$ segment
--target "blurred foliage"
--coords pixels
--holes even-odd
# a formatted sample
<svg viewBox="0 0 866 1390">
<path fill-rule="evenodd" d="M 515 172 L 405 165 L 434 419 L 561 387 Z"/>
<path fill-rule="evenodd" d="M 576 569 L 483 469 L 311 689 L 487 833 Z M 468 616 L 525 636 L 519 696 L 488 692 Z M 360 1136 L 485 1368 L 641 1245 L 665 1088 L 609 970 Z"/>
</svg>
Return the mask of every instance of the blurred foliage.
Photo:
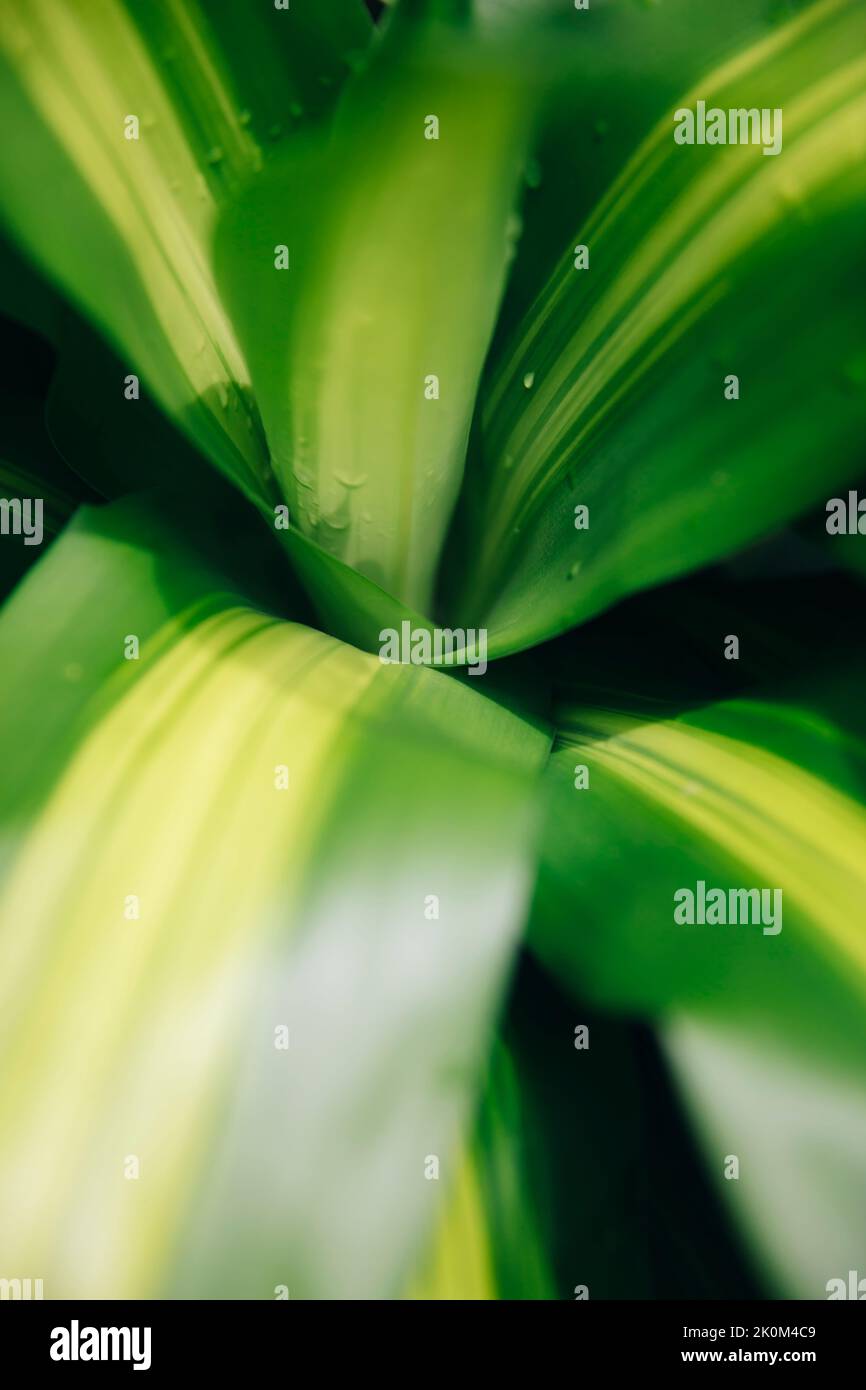
<svg viewBox="0 0 866 1390">
<path fill-rule="evenodd" d="M 863 1256 L 865 775 L 859 538 L 827 537 L 822 504 L 863 478 L 865 11 L 852 0 L 725 4 L 484 0 L 294 0 L 288 11 L 227 0 L 4 0 L 0 20 L 0 173 L 1 492 L 45 499 L 45 545 L 0 537 L 0 1029 L 7 1068 L 0 1094 L 0 1242 L 6 1263 L 43 1272 L 48 1296 L 310 1297 L 531 1298 L 814 1297 Z M 381 628 L 486 625 L 493 662 L 483 681 L 376 661 Z M 784 109 L 783 150 L 682 148 L 672 141 L 672 111 L 697 101 Z M 672 893 L 698 882 L 782 888 L 784 929 L 675 925 Z M 143 1162 L 139 1183 L 122 1178 L 128 1153 Z M 722 1179 L 727 1154 L 741 1157 L 740 1181 Z"/>
</svg>

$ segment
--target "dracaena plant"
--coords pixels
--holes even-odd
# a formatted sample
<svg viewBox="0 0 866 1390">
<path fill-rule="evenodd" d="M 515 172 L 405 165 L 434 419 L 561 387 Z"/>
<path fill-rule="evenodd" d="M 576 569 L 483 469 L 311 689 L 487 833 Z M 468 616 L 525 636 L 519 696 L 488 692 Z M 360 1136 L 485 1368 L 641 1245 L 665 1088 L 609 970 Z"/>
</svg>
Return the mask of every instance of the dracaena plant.
<svg viewBox="0 0 866 1390">
<path fill-rule="evenodd" d="M 864 401 L 863 260 L 866 100 L 863 8 L 852 0 L 808 4 L 403 0 L 387 9 L 355 0 L 1 0 L 4 374 L 0 834 L 0 1276 L 42 1278 L 46 1296 L 248 1298 L 814 1296 L 864 1259 L 866 793 L 858 539 L 827 536 L 821 505 L 856 485 Z M 679 140 L 691 112 L 780 113 L 779 141 Z M 410 660 L 382 661 L 384 635 L 409 632 Z"/>
</svg>

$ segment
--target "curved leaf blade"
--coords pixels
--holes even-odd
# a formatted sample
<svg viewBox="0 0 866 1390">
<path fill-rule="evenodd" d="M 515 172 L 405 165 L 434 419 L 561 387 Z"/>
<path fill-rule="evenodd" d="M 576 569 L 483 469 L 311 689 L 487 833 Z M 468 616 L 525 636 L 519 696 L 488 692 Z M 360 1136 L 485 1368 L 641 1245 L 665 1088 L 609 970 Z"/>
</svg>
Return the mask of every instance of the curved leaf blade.
<svg viewBox="0 0 866 1390">
<path fill-rule="evenodd" d="M 725 700 L 674 715 L 655 705 L 611 696 L 607 705 L 569 705 L 549 770 L 552 799 L 541 876 L 530 935 L 540 956 L 561 979 L 602 1008 L 656 1019 L 701 1130 L 709 1170 L 730 1202 L 772 1285 L 795 1296 L 819 1297 L 834 1261 L 856 1268 L 857 1242 L 862 1238 L 864 1169 L 855 1141 L 866 1123 L 864 1005 L 866 1001 L 866 945 L 860 908 L 866 888 L 866 745 L 849 713 L 863 670 L 839 665 L 824 677 L 789 687 L 784 700 L 756 696 Z M 722 1182 L 725 1155 L 738 1155 L 742 1166 L 741 1183 Z M 695 905 L 693 922 L 675 916 L 686 891 Z M 720 922 L 698 903 L 717 903 L 719 891 L 726 906 Z M 768 892 L 757 919 L 750 894 Z M 797 1231 L 790 1229 L 791 1194 L 796 1194 Z M 730 903 L 750 903 L 742 917 Z M 774 1198 L 768 1190 L 785 1174 Z"/>
<path fill-rule="evenodd" d="M 370 68 L 345 90 L 330 150 L 314 144 L 307 157 L 275 169 L 232 208 L 221 225 L 217 250 L 220 278 L 249 361 L 278 481 L 300 532 L 413 609 L 429 612 L 435 567 L 461 480 L 474 398 L 509 260 L 509 221 L 521 170 L 533 101 L 533 80 L 519 69 L 514 53 L 482 48 L 466 38 L 398 23 L 399 11 Z M 275 248 L 285 247 L 289 266 L 275 269 Z"/>
<path fill-rule="evenodd" d="M 512 340 L 493 365 L 483 397 L 480 456 L 469 481 L 462 528 L 475 541 L 466 558 L 461 617 L 487 623 L 493 652 L 517 650 L 583 621 L 625 594 L 712 560 L 793 516 L 854 467 L 866 403 L 847 368 L 863 349 L 859 244 L 866 190 L 863 158 L 866 68 L 858 53 L 863 13 L 845 0 L 824 0 L 707 77 L 680 106 L 766 107 L 783 109 L 783 148 L 768 159 L 753 145 L 705 148 L 676 145 L 672 111 L 642 146 L 574 241 L 590 248 L 590 269 L 577 270 L 570 251 Z M 740 399 L 726 399 L 723 386 L 729 373 L 740 376 Z M 578 506 L 589 508 L 589 528 L 579 528 Z M 818 258 L 821 274 L 804 271 Z"/>
<path fill-rule="evenodd" d="M 17 136 L 0 151 L 0 173 L 9 228 L 47 275 L 61 286 L 129 359 L 129 370 L 142 376 L 142 386 L 178 421 L 201 450 L 257 503 L 275 494 L 247 368 L 213 282 L 210 240 L 218 210 L 245 179 L 263 167 L 275 142 L 310 103 L 309 82 L 329 102 L 347 68 L 332 44 L 361 47 L 370 31 L 361 7 L 341 0 L 324 18 L 304 6 L 233 18 L 229 7 L 201 7 L 191 0 L 158 0 L 144 7 L 117 0 L 10 0 L 0 16 L 0 118 Z M 64 210 L 64 233 L 57 234 L 57 207 Z M 292 36 L 275 38 L 275 25 Z"/>
<path fill-rule="evenodd" d="M 274 619 L 213 582 L 192 548 L 178 554 L 165 523 L 136 503 L 83 515 L 23 584 L 0 621 L 0 649 L 30 631 L 30 656 L 2 721 L 4 788 L 0 948 L 5 1079 L 0 1098 L 0 1218 L 6 1259 L 44 1270 L 46 1296 L 272 1296 L 278 1284 L 300 1297 L 391 1296 L 401 1289 L 437 1216 L 440 1184 L 424 1181 L 425 1156 L 439 1155 L 443 1188 L 456 1178 L 453 1156 L 484 1058 L 528 883 L 533 787 L 545 737 L 455 680 L 417 668 L 391 667 L 309 629 Z M 115 571 L 117 600 L 106 610 L 90 606 L 93 576 Z M 33 619 L 50 596 L 62 636 L 33 641 Z M 53 737 L 51 762 L 21 740 L 28 718 Z M 140 661 L 122 659 L 129 633 L 142 636 Z M 123 1180 L 129 1155 L 141 1164 L 138 1181 Z M 439 897 L 440 917 L 424 915 L 428 892 Z M 276 1046 L 281 1027 L 289 1028 L 289 1049 Z M 288 769 L 288 790 L 274 784 L 281 767 Z"/>
<path fill-rule="evenodd" d="M 769 1284 L 790 1299 L 826 1299 L 835 1287 L 830 1281 L 841 1279 L 847 1293 L 850 1268 L 862 1268 L 856 1262 L 866 1220 L 863 1201 L 866 1112 L 861 1076 L 855 1079 L 825 1065 L 801 1045 L 796 1035 L 772 1040 L 729 1025 L 685 1014 L 667 1023 L 662 1032 L 664 1045 L 692 1114 L 711 1174 L 765 1269 Z M 738 1181 L 721 1180 L 725 1156 L 733 1151 L 739 1160 Z"/>
</svg>

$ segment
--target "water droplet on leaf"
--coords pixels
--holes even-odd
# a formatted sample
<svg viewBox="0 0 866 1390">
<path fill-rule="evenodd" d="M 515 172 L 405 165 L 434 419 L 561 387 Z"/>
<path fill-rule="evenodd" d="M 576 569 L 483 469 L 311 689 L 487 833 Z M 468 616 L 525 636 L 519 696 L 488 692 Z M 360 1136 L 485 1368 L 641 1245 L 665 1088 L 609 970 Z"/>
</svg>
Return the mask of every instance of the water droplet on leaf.
<svg viewBox="0 0 866 1390">
<path fill-rule="evenodd" d="M 506 259 L 510 261 L 516 255 L 518 243 L 523 232 L 523 220 L 517 213 L 511 212 L 508 217 L 505 228 L 505 245 Z"/>
</svg>

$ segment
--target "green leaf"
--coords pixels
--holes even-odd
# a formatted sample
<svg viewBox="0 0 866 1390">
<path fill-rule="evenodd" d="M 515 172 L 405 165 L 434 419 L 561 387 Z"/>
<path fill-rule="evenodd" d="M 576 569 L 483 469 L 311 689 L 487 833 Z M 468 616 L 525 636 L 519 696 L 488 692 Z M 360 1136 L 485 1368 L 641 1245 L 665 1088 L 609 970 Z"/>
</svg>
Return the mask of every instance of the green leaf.
<svg viewBox="0 0 866 1390">
<path fill-rule="evenodd" d="M 280 144 L 308 124 L 328 116 L 350 71 L 362 60 L 374 31 L 364 0 L 295 0 L 280 11 L 271 3 L 244 5 L 228 0 L 150 0 L 146 6 L 130 6 L 136 24 L 151 49 L 162 58 L 161 72 L 193 143 L 205 133 L 226 153 L 221 131 L 233 142 L 235 110 L 243 127 L 253 136 L 265 163 Z"/>
<path fill-rule="evenodd" d="M 847 1293 L 850 1269 L 862 1270 L 862 1234 L 866 1209 L 863 1196 L 866 1177 L 866 1107 L 861 1068 L 858 1075 L 847 1074 L 817 1058 L 795 1029 L 787 1036 L 769 1038 L 732 1022 L 716 1022 L 685 1012 L 663 1028 L 662 1035 L 716 1185 L 763 1265 L 768 1285 L 792 1299 L 826 1299 L 832 1290 L 829 1280 L 842 1279 Z M 724 1180 L 725 1156 L 734 1154 L 739 1160 L 738 1180 Z"/>
<path fill-rule="evenodd" d="M 548 973 L 526 959 L 504 1023 L 504 1035 L 514 1057 L 523 1110 L 508 1123 L 512 1135 L 521 1139 L 524 1161 L 521 1188 L 533 1204 L 545 1254 L 553 1269 L 555 1297 L 573 1299 L 584 1284 L 591 1298 L 653 1299 L 756 1297 L 761 1295 L 721 1204 L 709 1184 L 683 1108 L 679 1103 L 650 1028 L 644 1024 L 595 1010 L 581 995 L 561 990 Z M 521 1264 L 519 1257 L 512 1260 L 504 1297 L 520 1296 Z M 504 1210 L 495 1229 L 508 1231 L 512 1224 Z"/>
<path fill-rule="evenodd" d="M 768 158 L 754 145 L 707 148 L 676 145 L 672 110 L 665 116 L 574 239 L 543 294 L 492 366 L 482 397 L 479 438 L 461 520 L 465 575 L 451 586 L 461 602 L 459 621 L 488 625 L 493 652 L 514 651 L 584 620 L 624 595 L 727 553 L 798 513 L 855 466 L 866 405 L 863 391 L 852 387 L 847 365 L 862 353 L 863 292 L 859 264 L 866 181 L 861 139 L 866 110 L 866 66 L 858 52 L 863 20 L 855 4 L 830 0 L 808 10 L 705 78 L 679 104 L 783 109 L 783 151 Z M 574 269 L 573 245 L 589 246 L 589 270 Z M 739 376 L 740 399 L 724 399 L 727 375 Z M 576 529 L 577 506 L 589 507 L 589 529 Z"/>
<path fill-rule="evenodd" d="M 809 708 L 743 699 L 668 718 L 610 709 L 576 707 L 568 712 L 550 770 L 561 786 L 560 811 L 571 802 L 554 858 L 575 882 L 587 887 L 573 858 L 577 840 L 581 859 L 597 853 L 583 926 L 556 938 L 571 963 L 585 965 L 595 994 L 621 1005 L 656 1009 L 686 1002 L 726 1012 L 732 1002 L 763 1017 L 769 996 L 791 1025 L 821 979 L 847 1000 L 848 1013 L 861 1007 L 866 988 L 866 949 L 851 916 L 865 877 L 857 859 L 866 821 L 861 792 L 862 753 L 833 722 L 820 720 Z M 717 875 L 723 887 L 760 884 L 784 889 L 784 931 L 777 936 L 753 931 L 686 930 L 673 923 L 673 893 L 678 887 Z M 615 896 L 611 889 L 626 860 L 639 864 L 634 895 L 625 883 Z M 586 795 L 574 788 L 574 766 L 587 764 L 592 788 Z M 608 901 L 616 902 L 619 926 L 602 931 Z M 804 858 L 806 837 L 816 840 L 819 827 L 821 851 Z M 812 961 L 810 977 L 804 977 L 803 959 Z"/>
<path fill-rule="evenodd" d="M 590 1298 L 722 1298 L 763 1296 L 712 1187 L 649 1028 L 602 1014 L 558 989 L 551 977 L 524 959 L 502 1027 L 503 1040 L 495 1048 L 472 1142 L 466 1146 L 459 1179 L 419 1276 L 408 1288 L 409 1297 L 428 1299 L 575 1299 L 584 1285 Z M 576 1022 L 587 1036 L 576 1045 Z"/>
<path fill-rule="evenodd" d="M 564 31 L 567 24 L 585 22 L 585 16 L 575 16 L 573 0 L 505 0 L 471 0 L 471 6 L 476 22 L 491 26 L 522 25 L 527 28 L 537 25 L 541 22 L 559 21 Z"/>
<path fill-rule="evenodd" d="M 767 647 L 776 673 L 769 687 L 729 699 L 697 703 L 680 680 L 677 711 L 669 701 L 629 697 L 596 669 L 581 703 L 572 695 L 561 708 L 559 739 L 548 770 L 551 799 L 530 940 L 550 970 L 597 1007 L 658 1020 L 700 1123 L 710 1173 L 735 1211 L 771 1286 L 798 1297 L 819 1297 L 837 1262 L 854 1268 L 863 1214 L 864 1168 L 855 1140 L 866 1122 L 864 1017 L 866 950 L 860 905 L 866 892 L 866 751 L 857 702 L 864 671 L 860 659 L 840 659 L 834 639 L 823 645 L 794 605 L 801 665 L 806 650 L 811 671 L 792 675 L 783 631 Z M 682 924 L 673 915 L 683 888 L 698 896 L 700 882 L 709 891 L 768 889 L 771 911 L 759 922 Z M 743 1171 L 740 1183 L 722 1180 L 724 1156 L 739 1155 Z M 712 628 L 713 608 L 696 603 L 696 616 Z M 680 661 L 694 666 L 698 648 L 682 644 Z M 630 646 L 631 669 L 642 668 L 640 645 Z M 816 604 L 816 613 L 826 627 L 833 606 Z M 657 632 L 644 611 L 650 649 Z M 793 1203 L 799 1215 L 794 1231 L 789 1218 Z M 660 672 L 665 664 L 663 647 L 655 656 Z"/>
<path fill-rule="evenodd" d="M 264 164 L 269 142 L 284 129 L 274 125 L 274 110 L 296 107 L 311 81 L 324 93 L 319 77 L 334 87 L 345 68 L 330 46 L 341 35 L 348 46 L 359 44 L 370 30 L 358 5 L 342 1 L 322 20 L 304 0 L 287 11 L 231 17 L 230 6 L 201 7 L 186 0 L 158 0 L 145 6 L 113 0 L 10 0 L 0 16 L 0 119 L 16 140 L 4 142 L 0 163 L 9 228 L 49 277 L 61 285 L 126 358 L 147 392 L 179 422 L 200 449 L 257 502 L 273 492 L 246 365 L 214 286 L 209 239 L 218 210 L 239 183 Z M 138 139 L 125 139 L 129 116 L 138 120 Z M 231 62 L 222 58 L 220 40 L 231 48 Z M 272 30 L 280 24 L 287 37 L 275 42 Z"/>
<path fill-rule="evenodd" d="M 724 6 L 695 6 L 692 0 L 664 0 L 664 4 L 631 0 L 575 11 L 567 0 L 543 0 L 529 5 L 525 0 L 475 0 L 480 24 L 519 27 L 522 44 L 547 42 L 550 76 L 556 75 L 527 173 L 519 251 L 513 265 L 490 360 L 497 362 L 548 283 L 574 230 L 582 226 L 656 124 L 676 108 L 679 99 L 703 74 L 767 33 L 770 20 L 766 0 L 728 0 Z"/>
<path fill-rule="evenodd" d="M 413 609 L 429 611 L 434 571 L 460 484 L 476 389 L 508 265 L 510 220 L 530 124 L 535 80 L 512 50 L 483 48 L 444 29 L 431 32 L 394 21 L 368 70 L 347 87 L 329 148 L 318 143 L 275 168 L 234 205 L 220 226 L 217 267 L 250 367 L 277 478 L 300 532 Z M 275 268 L 275 247 L 287 248 L 289 268 Z M 428 116 L 439 120 L 439 139 L 425 138 Z"/>
<path fill-rule="evenodd" d="M 4 869 L 0 896 L 0 1033 L 9 1080 L 0 1099 L 0 1226 L 9 1267 L 39 1267 L 48 1296 L 272 1297 L 279 1284 L 298 1297 L 386 1297 L 401 1291 L 439 1214 L 439 1197 L 458 1181 L 458 1140 L 471 1110 L 529 881 L 534 788 L 547 743 L 544 735 L 454 679 L 421 668 L 393 667 L 249 603 L 235 580 L 214 578 L 212 556 L 196 545 L 196 520 L 171 505 L 172 524 L 137 501 L 82 514 L 19 588 L 0 620 L 0 661 L 15 674 L 0 711 L 4 780 L 0 816 Z M 424 1180 L 427 1155 L 440 1158 L 440 1182 Z M 130 634 L 140 637 L 140 660 L 123 659 Z M 138 1180 L 124 1180 L 129 1155 L 141 1162 Z M 289 1029 L 288 1051 L 274 1046 L 282 1025 Z M 288 790 L 275 786 L 281 767 L 288 768 Z"/>
<path fill-rule="evenodd" d="M 295 527 L 278 535 L 310 597 L 323 630 L 367 651 L 378 653 L 381 649 L 381 634 L 384 629 L 400 630 L 401 622 L 408 621 L 414 631 L 433 631 L 433 626 L 427 618 L 401 603 L 385 590 L 350 566 L 333 556 Z"/>
<path fill-rule="evenodd" d="M 406 1297 L 421 1300 L 486 1300 L 506 1298 L 537 1299 L 555 1297 L 555 1282 L 541 1234 L 539 1186 L 531 1178 L 528 1161 L 527 1124 L 530 1116 L 511 1052 L 498 1041 L 491 1062 L 479 1115 L 471 1141 L 466 1144 L 454 1190 L 443 1213 L 421 1267 L 407 1289 Z"/>
</svg>

